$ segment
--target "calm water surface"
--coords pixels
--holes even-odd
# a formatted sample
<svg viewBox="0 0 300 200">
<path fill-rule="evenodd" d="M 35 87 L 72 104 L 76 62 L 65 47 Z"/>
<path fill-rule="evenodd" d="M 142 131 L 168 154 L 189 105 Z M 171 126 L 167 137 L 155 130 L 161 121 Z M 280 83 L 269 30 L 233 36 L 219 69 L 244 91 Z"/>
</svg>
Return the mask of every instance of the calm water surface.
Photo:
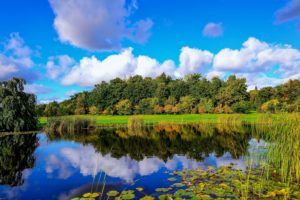
<svg viewBox="0 0 300 200">
<path fill-rule="evenodd" d="M 103 177 L 106 173 L 105 190 L 120 190 L 141 187 L 145 189 L 146 194 L 155 194 L 155 189 L 159 187 L 166 187 L 170 184 L 167 180 L 170 171 L 185 169 L 207 168 L 209 166 L 219 167 L 225 165 L 233 165 L 241 169 L 245 168 L 245 155 L 263 144 L 259 139 L 254 139 L 246 127 L 236 130 L 228 130 L 221 128 L 202 127 L 198 125 L 190 126 L 182 126 L 175 125 L 171 126 L 142 128 L 142 130 L 114 129 L 104 129 L 95 131 L 91 133 L 70 134 L 64 133 L 52 133 L 48 134 L 42 133 L 13 136 L 0 136 L 0 199 L 54 199 L 65 200 L 92 191 L 101 191 L 103 183 Z"/>
</svg>

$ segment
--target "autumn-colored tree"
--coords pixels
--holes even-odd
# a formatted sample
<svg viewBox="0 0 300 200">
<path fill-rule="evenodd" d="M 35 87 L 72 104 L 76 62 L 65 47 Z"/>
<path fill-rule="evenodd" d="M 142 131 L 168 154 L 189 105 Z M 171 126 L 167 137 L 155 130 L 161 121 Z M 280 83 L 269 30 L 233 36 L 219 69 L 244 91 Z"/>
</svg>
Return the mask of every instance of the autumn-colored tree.
<svg viewBox="0 0 300 200">
<path fill-rule="evenodd" d="M 154 108 L 154 113 L 157 114 L 162 114 L 164 110 L 164 107 L 163 107 L 159 105 L 155 105 Z"/>
<path fill-rule="evenodd" d="M 83 94 L 79 94 L 76 99 L 76 108 L 74 112 L 77 115 L 83 115 L 88 113 L 88 108 L 86 100 L 86 96 L 83 92 Z"/>
<path fill-rule="evenodd" d="M 89 114 L 93 115 L 97 115 L 98 113 L 98 108 L 96 106 L 93 106 L 89 107 Z"/>
<path fill-rule="evenodd" d="M 164 106 L 164 112 L 168 114 L 174 113 L 173 112 L 173 105 L 168 105 L 170 104 Z"/>
<path fill-rule="evenodd" d="M 261 106 L 261 110 L 262 112 L 266 112 L 275 113 L 279 111 L 280 106 L 280 102 L 276 99 L 271 99 L 273 100 L 268 101 Z"/>
<path fill-rule="evenodd" d="M 130 101 L 131 100 L 126 99 L 124 100 L 122 100 L 118 102 L 115 106 L 115 107 L 117 114 L 122 115 L 128 115 L 132 114 L 132 105 Z"/>
<path fill-rule="evenodd" d="M 183 96 L 185 97 L 181 97 L 180 100 L 179 104 L 176 105 L 176 107 L 178 107 L 180 113 L 191 113 L 193 107 L 195 102 L 195 99 L 190 96 Z"/>
</svg>

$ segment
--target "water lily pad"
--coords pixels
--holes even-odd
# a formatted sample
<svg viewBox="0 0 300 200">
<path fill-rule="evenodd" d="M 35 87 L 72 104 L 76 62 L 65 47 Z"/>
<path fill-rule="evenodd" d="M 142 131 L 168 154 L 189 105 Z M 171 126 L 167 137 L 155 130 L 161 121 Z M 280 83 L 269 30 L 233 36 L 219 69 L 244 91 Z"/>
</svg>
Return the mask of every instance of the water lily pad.
<svg viewBox="0 0 300 200">
<path fill-rule="evenodd" d="M 175 183 L 171 186 L 176 187 L 184 187 L 185 185 L 184 184 L 179 182 L 180 183 Z"/>
<path fill-rule="evenodd" d="M 158 188 L 154 190 L 157 192 L 167 192 L 173 189 L 171 188 Z"/>
<path fill-rule="evenodd" d="M 170 177 L 172 178 L 168 178 L 168 181 L 174 181 L 178 180 L 174 177 Z"/>
<path fill-rule="evenodd" d="M 159 198 L 157 199 L 162 200 L 172 200 L 172 195 L 168 194 L 164 194 L 157 197 Z"/>
<path fill-rule="evenodd" d="M 86 193 L 82 195 L 84 198 L 88 198 L 91 197 L 92 193 L 88 192 L 89 193 Z"/>
<path fill-rule="evenodd" d="M 120 199 L 127 200 L 134 199 L 135 197 L 134 191 L 133 190 L 129 190 L 127 191 L 123 191 L 120 196 Z"/>
<path fill-rule="evenodd" d="M 114 197 L 118 195 L 119 193 L 119 192 L 115 190 L 112 190 L 106 193 L 106 195 L 110 197 Z"/>
<path fill-rule="evenodd" d="M 142 192 L 144 189 L 140 187 L 137 187 L 136 190 L 140 192 Z"/>
<path fill-rule="evenodd" d="M 141 198 L 139 199 L 141 200 L 154 200 L 154 197 L 150 196 L 145 196 Z"/>
</svg>

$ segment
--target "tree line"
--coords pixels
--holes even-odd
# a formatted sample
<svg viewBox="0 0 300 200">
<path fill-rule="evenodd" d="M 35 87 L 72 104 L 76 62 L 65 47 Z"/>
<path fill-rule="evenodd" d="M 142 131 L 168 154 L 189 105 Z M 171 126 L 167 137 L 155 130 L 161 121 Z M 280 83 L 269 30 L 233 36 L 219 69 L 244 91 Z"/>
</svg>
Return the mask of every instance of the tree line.
<svg viewBox="0 0 300 200">
<path fill-rule="evenodd" d="M 93 114 L 116 115 L 147 114 L 176 114 L 199 113 L 248 113 L 252 111 L 265 112 L 300 112 L 300 79 L 292 80 L 275 87 L 266 87 L 247 91 L 246 79 L 237 77 L 233 74 L 225 80 L 215 77 L 209 80 L 200 74 L 192 74 L 180 79 L 174 79 L 164 74 L 162 74 L 156 78 L 144 77 L 138 75 L 125 79 L 116 78 L 108 82 L 102 82 L 96 85 L 91 91 L 78 93 L 72 96 L 67 100 L 60 103 L 56 102 L 38 105 L 36 109 L 39 116 L 52 116 Z"/>
</svg>

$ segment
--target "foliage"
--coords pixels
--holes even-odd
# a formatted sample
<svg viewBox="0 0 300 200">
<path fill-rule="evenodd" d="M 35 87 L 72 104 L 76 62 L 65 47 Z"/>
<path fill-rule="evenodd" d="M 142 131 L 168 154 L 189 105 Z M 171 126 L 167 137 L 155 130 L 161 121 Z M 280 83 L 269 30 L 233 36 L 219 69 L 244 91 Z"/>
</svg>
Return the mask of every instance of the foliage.
<svg viewBox="0 0 300 200">
<path fill-rule="evenodd" d="M 180 98 L 179 104 L 176 105 L 177 108 L 178 106 L 178 112 L 181 113 L 191 113 L 193 107 L 195 102 L 195 99 L 193 97 L 189 96 L 185 96 Z"/>
<path fill-rule="evenodd" d="M 38 139 L 36 134 L 29 134 L 25 135 L 11 135 L 2 137 L 0 141 L 0 184 L 3 185 L 16 186 L 20 186 L 24 183 L 24 179 L 23 172 L 25 169 L 29 169 L 33 167 L 35 163 L 35 159 L 34 152 L 38 145 Z"/>
<path fill-rule="evenodd" d="M 211 99 L 203 98 L 199 100 L 201 101 L 200 102 L 197 107 L 198 107 L 198 113 L 211 113 L 213 110 L 213 103 Z"/>
<path fill-rule="evenodd" d="M 89 114 L 93 115 L 97 115 L 98 113 L 98 108 L 96 106 L 93 106 L 89 107 Z"/>
<path fill-rule="evenodd" d="M 116 112 L 120 115 L 128 115 L 132 114 L 132 106 L 130 100 L 126 99 L 124 100 L 122 100 L 118 102 L 115 106 Z"/>
<path fill-rule="evenodd" d="M 36 98 L 33 94 L 29 94 L 24 92 L 24 86 L 26 83 L 24 79 L 13 78 L 12 80 L 0 82 L 0 131 L 23 131 L 36 130 L 37 126 L 38 119 L 36 111 Z"/>
<path fill-rule="evenodd" d="M 251 110 L 251 106 L 250 102 L 246 101 L 242 101 L 234 103 L 231 107 L 233 111 L 233 112 L 238 113 L 249 113 Z"/>
<path fill-rule="evenodd" d="M 261 107 L 261 111 L 264 112 L 277 113 L 275 112 L 279 111 L 280 107 L 280 103 L 277 99 L 274 99 L 270 100 L 264 103 Z"/>
<path fill-rule="evenodd" d="M 40 116 L 56 116 L 78 114 L 88 114 L 91 107 L 97 107 L 100 114 L 108 115 L 149 114 L 159 114 L 163 113 L 170 114 L 205 113 L 229 113 L 233 112 L 240 113 L 246 113 L 256 110 L 260 112 L 267 112 L 261 109 L 262 105 L 270 100 L 277 99 L 280 104 L 280 108 L 271 112 L 299 112 L 297 101 L 300 97 L 300 80 L 291 80 L 281 85 L 274 87 L 266 87 L 259 89 L 256 88 L 248 92 L 245 78 L 239 78 L 234 75 L 228 77 L 226 81 L 214 76 L 210 81 L 200 74 L 191 74 L 179 79 L 174 79 L 164 74 L 154 78 L 144 77 L 137 75 L 124 79 L 116 78 L 108 82 L 102 82 L 96 85 L 92 91 L 88 92 L 82 92 L 74 95 L 69 99 L 62 102 L 57 105 L 55 103 L 50 106 L 44 105 L 38 106 L 37 111 Z M 127 107 L 124 111 L 124 103 L 128 103 L 132 106 Z M 118 111 L 117 107 L 122 109 Z"/>
</svg>

